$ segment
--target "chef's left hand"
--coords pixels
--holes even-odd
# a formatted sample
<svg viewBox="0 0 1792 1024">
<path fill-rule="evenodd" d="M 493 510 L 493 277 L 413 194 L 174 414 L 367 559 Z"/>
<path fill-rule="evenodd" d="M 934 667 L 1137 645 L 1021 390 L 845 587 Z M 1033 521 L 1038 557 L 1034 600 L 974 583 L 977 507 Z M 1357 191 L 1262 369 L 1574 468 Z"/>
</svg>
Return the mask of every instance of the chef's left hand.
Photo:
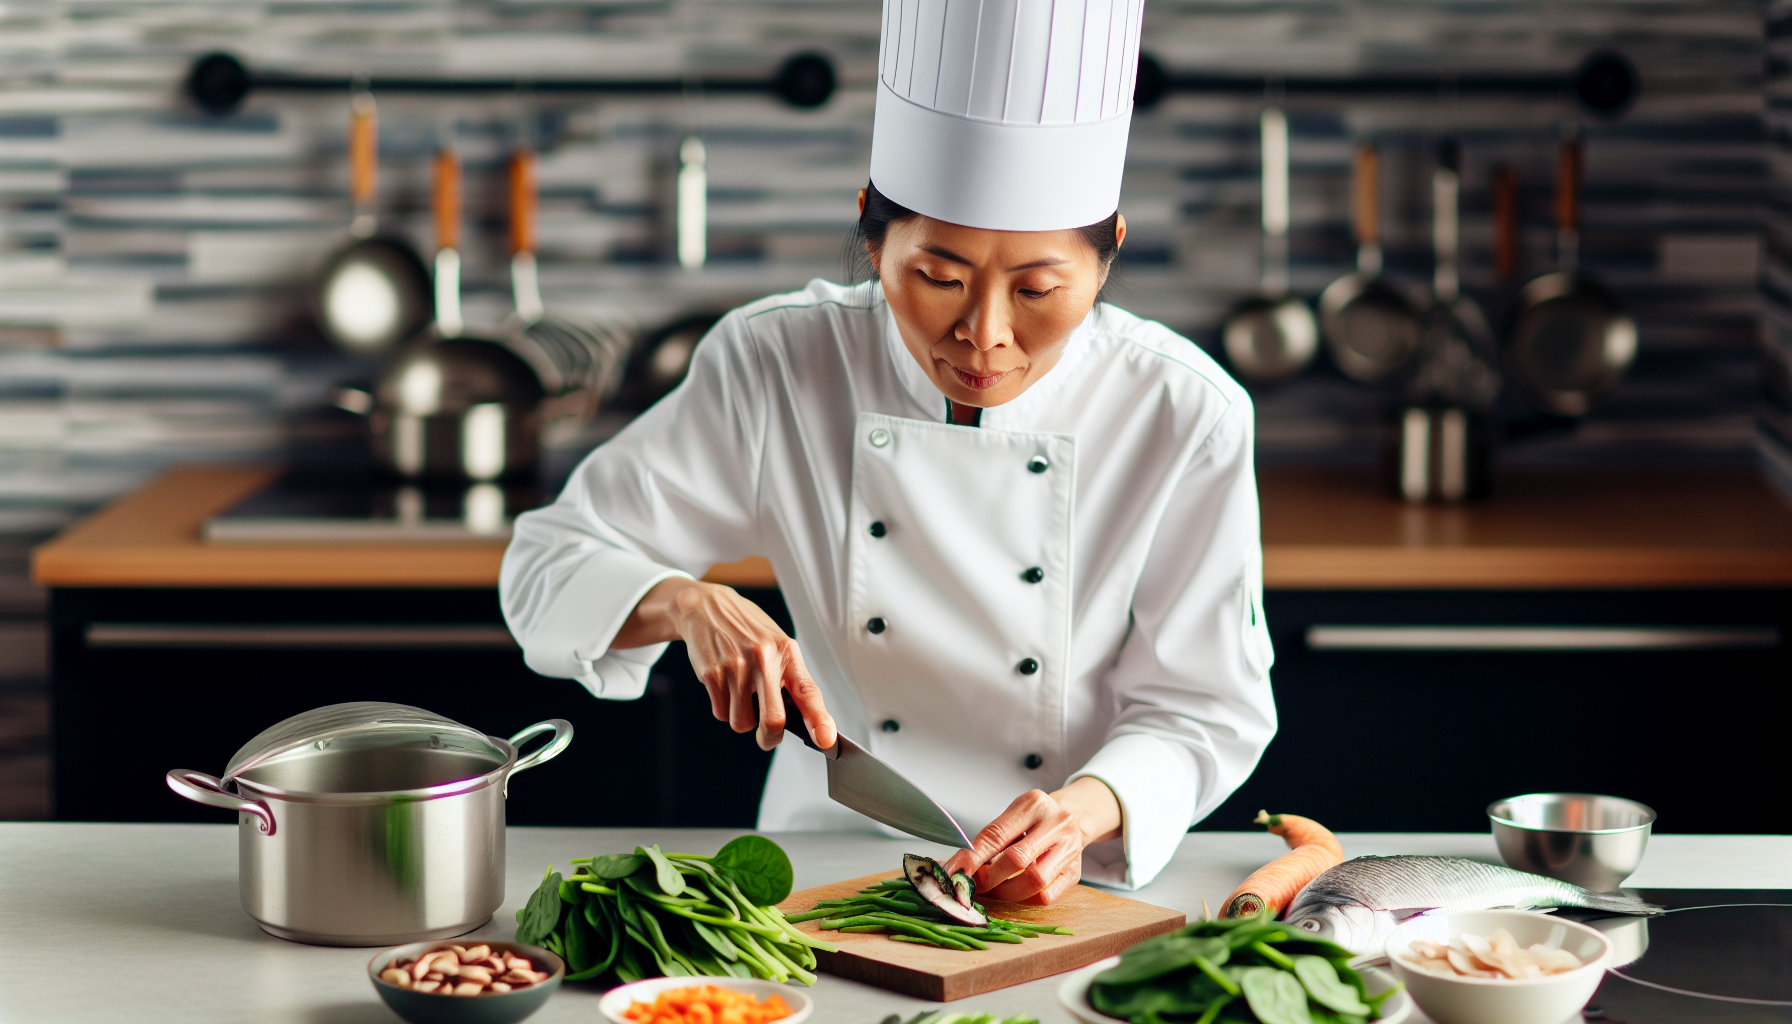
<svg viewBox="0 0 1792 1024">
<path fill-rule="evenodd" d="M 1043 906 L 1052 903 L 1080 880 L 1081 858 L 1085 845 L 1120 837 L 1122 818 L 1118 802 L 1111 790 L 1097 778 L 1084 777 L 1051 794 L 1035 789 L 1015 798 L 1006 811 L 979 832 L 970 850 L 960 850 L 943 864 L 948 872 L 964 871 L 973 875 L 979 894 L 992 899 Z"/>
</svg>

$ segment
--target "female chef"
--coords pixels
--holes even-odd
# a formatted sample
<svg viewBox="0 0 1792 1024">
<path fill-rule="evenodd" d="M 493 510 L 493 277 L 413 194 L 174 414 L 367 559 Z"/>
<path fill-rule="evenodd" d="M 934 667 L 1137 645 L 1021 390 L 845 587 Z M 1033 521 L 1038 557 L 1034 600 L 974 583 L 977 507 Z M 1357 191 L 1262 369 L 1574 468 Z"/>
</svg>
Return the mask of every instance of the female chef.
<svg viewBox="0 0 1792 1024">
<path fill-rule="evenodd" d="M 1248 396 L 1188 339 L 1095 300 L 1126 230 L 1117 210 L 1144 0 L 886 2 L 869 187 L 861 196 L 861 228 L 877 279 L 851 288 L 822 282 L 734 310 L 699 344 L 686 382 L 581 463 L 556 503 L 518 518 L 500 579 L 506 617 L 536 672 L 578 680 L 600 699 L 637 699 L 667 641 L 683 640 L 718 718 L 774 747 L 784 727 L 780 688 L 791 692 L 817 744 L 845 733 L 910 778 L 968 826 L 989 822 L 949 866 L 973 871 L 990 897 L 1048 904 L 1081 878 L 1126 888 L 1147 884 L 1169 861 L 1184 833 L 1245 780 L 1275 730 L 1264 614 Z M 757 823 L 763 831 L 882 828 L 828 798 L 824 757 L 788 742 L 774 755 Z M 730 588 L 696 581 L 711 565 L 757 554 L 769 557 L 795 625 L 796 641 Z"/>
</svg>

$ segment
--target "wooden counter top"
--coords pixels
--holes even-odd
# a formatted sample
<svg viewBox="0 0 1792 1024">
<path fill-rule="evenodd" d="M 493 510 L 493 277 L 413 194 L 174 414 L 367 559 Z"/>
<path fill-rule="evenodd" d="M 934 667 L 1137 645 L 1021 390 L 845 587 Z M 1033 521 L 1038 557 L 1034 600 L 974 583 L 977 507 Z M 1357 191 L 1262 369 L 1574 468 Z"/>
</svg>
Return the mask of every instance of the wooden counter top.
<svg viewBox="0 0 1792 1024">
<path fill-rule="evenodd" d="M 1503 472 L 1492 499 L 1460 506 L 1410 505 L 1382 494 L 1370 471 L 1275 470 L 1259 473 L 1266 586 L 1279 589 L 1417 588 L 1792 587 L 1792 509 L 1751 470 L 1625 471 L 1582 469 Z"/>
<path fill-rule="evenodd" d="M 1792 511 L 1751 471 L 1630 472 L 1585 470 L 1502 474 L 1494 499 L 1463 507 L 1410 506 L 1382 495 L 1368 471 L 1276 469 L 1260 473 L 1266 586 L 1277 589 L 1432 588 L 1792 587 Z M 504 545 L 501 541 L 440 544 L 208 544 L 199 539 L 201 523 L 263 487 L 278 471 L 263 466 L 178 467 L 71 528 L 34 552 L 34 579 L 54 587 L 482 587 L 494 586 Z M 769 563 L 755 558 L 713 568 L 706 579 L 738 586 L 775 586 Z"/>
<path fill-rule="evenodd" d="M 495 587 L 505 540 L 421 544 L 290 544 L 206 543 L 199 534 L 205 519 L 228 509 L 271 482 L 280 473 L 276 467 L 192 466 L 175 468 L 77 524 L 33 552 L 33 576 L 38 585 L 54 587 Z M 769 563 L 761 557 L 715 567 L 706 578 L 736 586 L 776 586 Z"/>
</svg>

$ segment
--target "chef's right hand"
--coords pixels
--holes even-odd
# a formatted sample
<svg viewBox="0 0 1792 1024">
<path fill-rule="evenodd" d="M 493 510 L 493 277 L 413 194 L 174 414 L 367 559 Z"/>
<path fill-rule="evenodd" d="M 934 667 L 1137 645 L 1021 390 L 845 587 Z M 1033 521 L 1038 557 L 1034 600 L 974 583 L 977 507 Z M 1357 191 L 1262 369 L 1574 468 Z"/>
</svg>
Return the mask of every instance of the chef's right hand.
<svg viewBox="0 0 1792 1024">
<path fill-rule="evenodd" d="M 816 745 L 825 748 L 835 745 L 837 728 L 804 664 L 798 646 L 764 611 L 729 587 L 677 577 L 659 582 L 639 603 L 610 646 L 622 649 L 678 639 L 685 641 L 693 668 L 710 695 L 713 715 L 740 734 L 757 729 L 757 742 L 766 751 L 778 746 L 784 732 L 785 710 L 779 690 L 789 690 Z"/>
</svg>

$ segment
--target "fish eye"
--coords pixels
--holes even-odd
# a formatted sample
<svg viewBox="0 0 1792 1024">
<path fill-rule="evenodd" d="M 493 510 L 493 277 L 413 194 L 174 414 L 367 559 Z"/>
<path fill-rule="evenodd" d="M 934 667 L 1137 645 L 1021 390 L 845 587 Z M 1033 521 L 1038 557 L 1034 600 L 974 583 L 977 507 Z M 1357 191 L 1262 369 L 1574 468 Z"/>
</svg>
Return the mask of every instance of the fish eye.
<svg viewBox="0 0 1792 1024">
<path fill-rule="evenodd" d="M 1313 918 L 1308 918 L 1297 923 L 1297 927 L 1312 932 L 1316 932 L 1320 931 L 1322 927 L 1321 922 Z"/>
</svg>

